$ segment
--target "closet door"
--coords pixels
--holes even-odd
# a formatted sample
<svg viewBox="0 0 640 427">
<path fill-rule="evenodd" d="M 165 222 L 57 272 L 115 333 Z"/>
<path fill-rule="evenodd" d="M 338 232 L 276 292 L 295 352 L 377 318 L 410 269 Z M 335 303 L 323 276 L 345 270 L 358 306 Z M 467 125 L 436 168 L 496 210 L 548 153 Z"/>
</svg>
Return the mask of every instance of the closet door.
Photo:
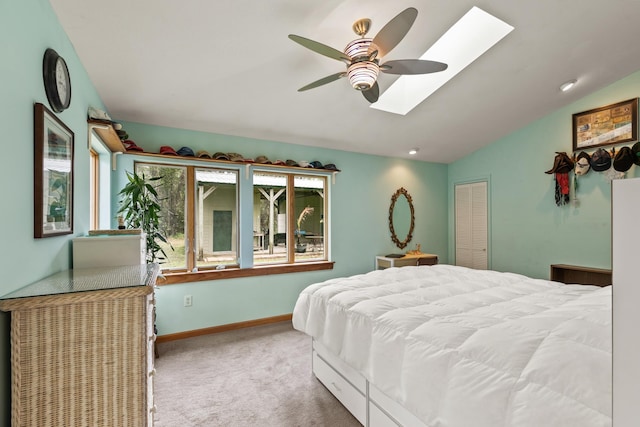
<svg viewBox="0 0 640 427">
<path fill-rule="evenodd" d="M 487 203 L 487 181 L 473 183 L 456 185 L 455 190 L 455 254 L 456 265 L 479 269 L 488 269 L 488 226 Z"/>
</svg>

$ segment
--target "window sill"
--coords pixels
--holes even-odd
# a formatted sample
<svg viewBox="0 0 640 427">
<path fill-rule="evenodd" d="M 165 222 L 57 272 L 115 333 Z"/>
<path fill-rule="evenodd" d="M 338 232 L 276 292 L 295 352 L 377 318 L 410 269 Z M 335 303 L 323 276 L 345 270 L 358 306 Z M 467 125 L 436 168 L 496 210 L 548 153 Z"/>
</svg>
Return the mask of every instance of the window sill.
<svg viewBox="0 0 640 427">
<path fill-rule="evenodd" d="M 334 261 L 322 261 L 309 263 L 311 262 L 283 265 L 255 266 L 251 268 L 242 269 L 238 268 L 232 268 L 221 270 L 216 270 L 193 272 L 163 273 L 163 278 L 159 278 L 156 284 L 159 286 L 176 284 L 225 279 L 249 277 L 277 274 L 293 273 L 326 270 L 333 270 Z"/>
</svg>

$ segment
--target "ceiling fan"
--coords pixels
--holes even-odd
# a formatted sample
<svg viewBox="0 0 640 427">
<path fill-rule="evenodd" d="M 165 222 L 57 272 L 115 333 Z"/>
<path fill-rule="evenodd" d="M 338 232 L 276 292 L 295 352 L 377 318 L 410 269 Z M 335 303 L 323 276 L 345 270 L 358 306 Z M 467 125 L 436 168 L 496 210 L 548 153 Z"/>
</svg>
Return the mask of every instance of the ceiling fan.
<svg viewBox="0 0 640 427">
<path fill-rule="evenodd" d="M 343 52 L 318 42 L 293 34 L 287 36 L 292 40 L 309 49 L 324 56 L 344 62 L 347 66 L 347 70 L 327 76 L 302 87 L 297 91 L 304 91 L 318 87 L 337 80 L 346 76 L 354 89 L 361 91 L 366 99 L 372 103 L 377 102 L 379 95 L 379 87 L 377 81 L 379 72 L 398 75 L 407 74 L 425 74 L 443 71 L 447 69 L 447 64 L 435 61 L 414 59 L 398 60 L 393 60 L 380 64 L 380 59 L 392 50 L 405 36 L 415 21 L 418 11 L 414 8 L 410 7 L 401 12 L 385 25 L 374 38 L 364 38 L 371 26 L 371 19 L 360 19 L 353 24 L 353 31 L 362 38 L 350 41 Z"/>
</svg>

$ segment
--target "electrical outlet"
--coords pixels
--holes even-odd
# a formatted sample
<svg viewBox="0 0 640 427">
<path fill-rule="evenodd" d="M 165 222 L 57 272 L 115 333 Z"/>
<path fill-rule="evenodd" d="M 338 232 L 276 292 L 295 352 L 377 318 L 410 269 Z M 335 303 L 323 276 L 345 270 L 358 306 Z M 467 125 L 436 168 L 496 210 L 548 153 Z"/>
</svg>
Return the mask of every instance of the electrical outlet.
<svg viewBox="0 0 640 427">
<path fill-rule="evenodd" d="M 192 305 L 192 296 L 190 295 L 185 295 L 184 298 L 184 307 L 191 307 Z"/>
</svg>

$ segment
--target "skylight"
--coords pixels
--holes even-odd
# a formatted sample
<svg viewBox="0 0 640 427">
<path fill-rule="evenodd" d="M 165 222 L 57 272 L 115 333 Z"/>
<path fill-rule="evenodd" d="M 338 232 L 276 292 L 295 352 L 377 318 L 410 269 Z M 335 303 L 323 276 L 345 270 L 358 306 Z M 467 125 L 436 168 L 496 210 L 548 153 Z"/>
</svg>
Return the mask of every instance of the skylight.
<svg viewBox="0 0 640 427">
<path fill-rule="evenodd" d="M 438 61 L 448 64 L 448 68 L 444 71 L 431 74 L 417 75 L 404 75 L 398 78 L 379 98 L 371 107 L 388 112 L 405 115 L 513 30 L 512 26 L 474 6 L 457 22 L 431 47 L 422 55 L 419 59 Z"/>
</svg>

